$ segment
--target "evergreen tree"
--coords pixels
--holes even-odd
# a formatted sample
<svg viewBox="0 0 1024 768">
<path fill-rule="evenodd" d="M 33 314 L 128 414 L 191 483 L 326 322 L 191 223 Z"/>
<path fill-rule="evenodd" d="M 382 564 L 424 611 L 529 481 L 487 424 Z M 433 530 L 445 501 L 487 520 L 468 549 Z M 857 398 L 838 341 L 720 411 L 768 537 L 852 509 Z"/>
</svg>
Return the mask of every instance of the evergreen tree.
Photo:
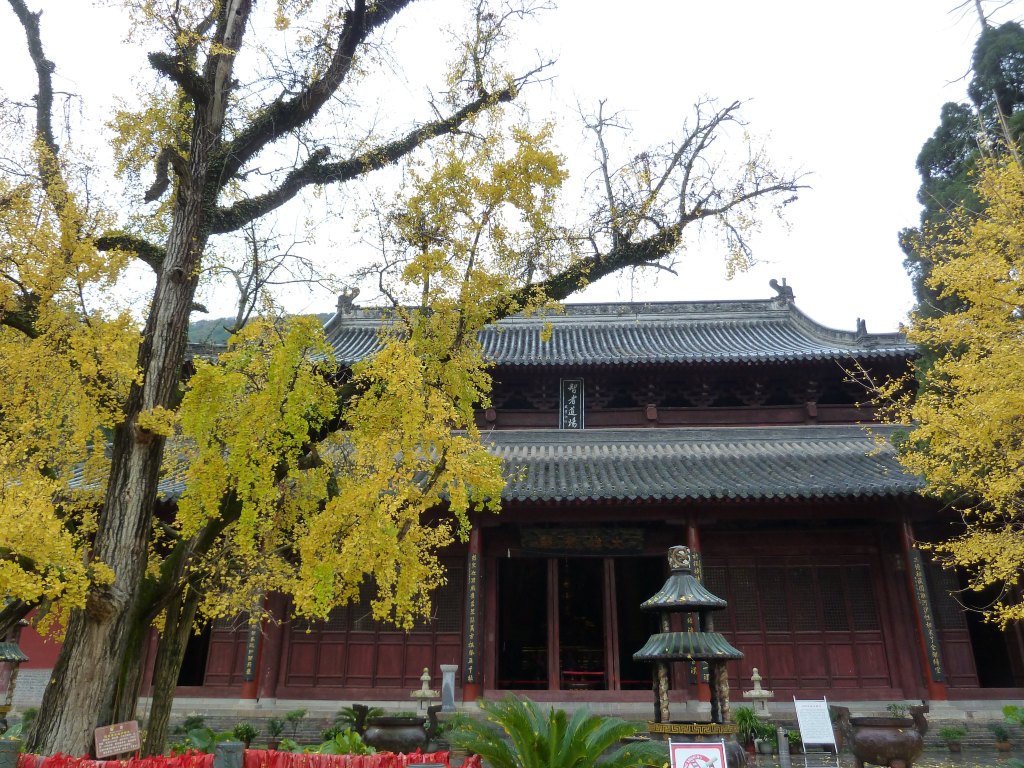
<svg viewBox="0 0 1024 768">
<path fill-rule="evenodd" d="M 987 154 L 1000 155 L 1014 147 L 1024 129 L 1024 29 L 1015 21 L 991 27 L 983 17 L 983 28 L 972 55 L 972 78 L 968 88 L 970 103 L 946 103 L 941 109 L 939 126 L 922 147 L 916 163 L 922 182 L 917 197 L 922 207 L 920 226 L 904 229 L 900 234 L 900 244 L 906 256 L 904 264 L 912 279 L 919 313 L 931 317 L 962 309 L 962 299 L 954 292 L 940 297 L 938 289 L 927 285 L 934 266 L 929 256 L 936 239 L 949 235 L 948 221 L 955 210 L 981 215 L 982 208 L 974 190 L 974 174 L 981 158 Z"/>
</svg>

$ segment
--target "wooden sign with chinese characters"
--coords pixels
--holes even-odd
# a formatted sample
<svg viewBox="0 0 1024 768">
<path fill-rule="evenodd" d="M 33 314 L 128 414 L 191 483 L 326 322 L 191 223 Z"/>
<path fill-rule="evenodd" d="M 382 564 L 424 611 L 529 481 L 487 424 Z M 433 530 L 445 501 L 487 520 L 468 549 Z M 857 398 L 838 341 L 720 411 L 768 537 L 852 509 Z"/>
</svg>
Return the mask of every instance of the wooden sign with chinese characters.
<svg viewBox="0 0 1024 768">
<path fill-rule="evenodd" d="M 584 429 L 584 388 L 583 379 L 560 379 L 560 404 L 559 429 Z"/>
<path fill-rule="evenodd" d="M 101 759 L 115 755 L 140 751 L 141 747 L 138 725 L 138 721 L 127 721 L 97 728 L 94 735 L 96 758 Z"/>
<path fill-rule="evenodd" d="M 479 597 L 480 555 L 474 552 L 469 555 L 467 574 L 467 597 L 465 635 L 465 662 L 463 683 L 474 683 L 479 682 L 479 667 L 480 657 L 479 626 L 480 622 Z"/>
<path fill-rule="evenodd" d="M 933 681 L 944 681 L 944 672 L 936 626 L 926 582 L 923 559 L 921 553 L 914 548 L 910 553 L 911 572 L 917 608 L 926 646 L 926 653 Z"/>
<path fill-rule="evenodd" d="M 261 632 L 260 624 L 250 624 L 247 635 L 245 660 L 243 669 L 242 680 L 248 682 L 256 679 L 257 667 L 257 662 Z"/>
</svg>

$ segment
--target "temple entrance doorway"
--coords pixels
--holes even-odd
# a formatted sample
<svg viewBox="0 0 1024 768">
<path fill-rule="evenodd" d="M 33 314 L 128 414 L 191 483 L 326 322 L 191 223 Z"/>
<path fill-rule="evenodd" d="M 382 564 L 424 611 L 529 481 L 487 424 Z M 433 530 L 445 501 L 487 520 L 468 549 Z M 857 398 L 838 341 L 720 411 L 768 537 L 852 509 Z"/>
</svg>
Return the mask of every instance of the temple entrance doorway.
<svg viewBox="0 0 1024 768">
<path fill-rule="evenodd" d="M 638 606 L 658 590 L 665 578 L 664 557 L 552 557 L 544 558 L 504 558 L 497 560 L 498 594 L 496 680 L 499 690 L 648 690 L 652 683 L 650 666 L 633 662 L 631 655 L 643 645 L 656 626 L 656 617 L 642 614 Z"/>
</svg>

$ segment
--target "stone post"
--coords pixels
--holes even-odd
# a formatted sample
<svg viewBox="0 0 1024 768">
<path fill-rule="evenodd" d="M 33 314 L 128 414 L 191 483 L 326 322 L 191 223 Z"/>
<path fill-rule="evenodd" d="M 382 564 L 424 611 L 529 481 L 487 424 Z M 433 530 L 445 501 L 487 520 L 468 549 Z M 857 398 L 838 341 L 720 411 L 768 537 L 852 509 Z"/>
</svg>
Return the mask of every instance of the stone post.
<svg viewBox="0 0 1024 768">
<path fill-rule="evenodd" d="M 216 745 L 214 757 L 214 768 L 243 768 L 244 756 L 244 752 L 245 748 L 242 742 L 225 741 Z"/>
<path fill-rule="evenodd" d="M 442 673 L 441 694 L 442 712 L 452 712 L 456 711 L 455 700 L 455 675 L 458 669 L 458 665 L 454 664 L 442 664 L 440 667 Z"/>
<path fill-rule="evenodd" d="M 18 739 L 0 739 L 0 768 L 16 768 L 19 756 L 22 746 L 22 742 Z"/>
</svg>

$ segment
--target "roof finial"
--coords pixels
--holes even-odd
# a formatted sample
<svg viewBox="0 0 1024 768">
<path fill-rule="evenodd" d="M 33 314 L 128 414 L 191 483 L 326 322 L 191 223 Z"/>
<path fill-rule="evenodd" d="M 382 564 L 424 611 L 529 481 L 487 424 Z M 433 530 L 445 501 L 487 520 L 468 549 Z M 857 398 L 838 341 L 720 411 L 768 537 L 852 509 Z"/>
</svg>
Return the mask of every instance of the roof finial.
<svg viewBox="0 0 1024 768">
<path fill-rule="evenodd" d="M 354 311 L 354 301 L 360 291 L 358 287 L 354 287 L 350 289 L 346 287 L 338 297 L 337 310 L 338 314 L 352 314 Z"/>
<path fill-rule="evenodd" d="M 794 297 L 793 289 L 787 285 L 786 278 L 782 278 L 781 285 L 776 279 L 772 278 L 769 282 L 769 285 L 778 293 L 778 297 L 786 301 L 793 301 Z"/>
</svg>

